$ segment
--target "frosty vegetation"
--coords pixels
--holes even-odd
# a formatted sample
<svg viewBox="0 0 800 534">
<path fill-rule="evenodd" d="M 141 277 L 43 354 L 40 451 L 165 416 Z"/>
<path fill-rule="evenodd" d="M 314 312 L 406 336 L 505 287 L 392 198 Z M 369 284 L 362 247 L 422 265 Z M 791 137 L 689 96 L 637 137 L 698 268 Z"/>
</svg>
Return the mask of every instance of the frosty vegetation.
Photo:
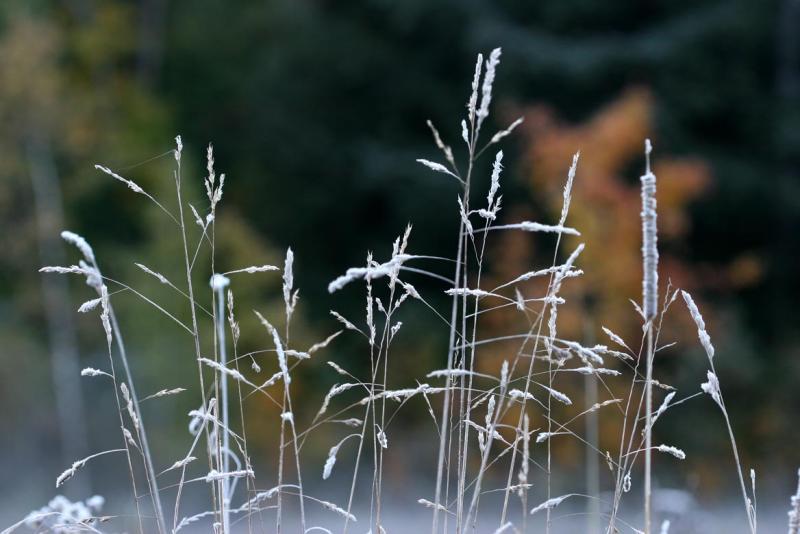
<svg viewBox="0 0 800 534">
<path fill-rule="evenodd" d="M 52 479 L 57 488 L 80 476 L 82 467 L 100 456 L 116 457 L 121 482 L 126 477 L 136 518 L 122 518 L 123 511 L 103 510 L 102 496 L 74 504 L 59 496 L 3 533 L 29 528 L 39 532 L 117 531 L 175 533 L 190 527 L 217 533 L 287 531 L 298 523 L 302 532 L 384 532 L 386 464 L 398 441 L 392 423 L 397 410 L 420 410 L 430 422 L 430 434 L 423 444 L 436 473 L 430 488 L 407 503 L 392 503 L 430 516 L 431 532 L 474 532 L 479 524 L 493 524 L 496 532 L 532 532 L 532 513 L 549 534 L 561 502 L 596 500 L 601 497 L 577 492 L 558 495 L 553 450 L 568 439 L 596 454 L 611 474 L 610 500 L 602 502 L 597 524 L 606 532 L 668 532 L 671 522 L 653 516 L 651 478 L 653 462 L 680 464 L 686 456 L 679 443 L 652 445 L 653 429 L 671 408 L 689 400 L 712 402 L 721 410 L 720 428 L 728 431 L 731 448 L 730 468 L 736 470 L 742 495 L 741 522 L 756 534 L 755 473 L 748 488 L 723 396 L 722 379 L 714 366 L 714 347 L 698 306 L 689 293 L 658 282 L 657 179 L 649 164 L 654 155 L 650 140 L 642 140 L 647 162 L 642 178 L 642 298 L 630 311 L 641 319 L 643 338 L 626 340 L 604 326 L 608 345 L 564 339 L 559 332 L 559 311 L 570 304 L 561 289 L 592 267 L 581 263 L 582 243 L 567 249 L 564 236 L 581 236 L 568 222 L 573 182 L 580 179 L 579 153 L 566 163 L 562 210 L 557 221 L 512 220 L 503 216 L 502 205 L 504 156 L 498 145 L 522 123 L 520 118 L 501 131 L 486 134 L 501 49 L 477 57 L 462 124 L 442 130 L 427 122 L 442 160 L 417 159 L 435 179 L 451 180 L 458 196 L 442 202 L 460 224 L 449 251 L 413 253 L 413 231 L 410 225 L 395 239 L 389 258 L 365 257 L 364 262 L 330 278 L 329 293 L 362 292 L 364 317 L 347 317 L 332 309 L 331 334 L 310 347 L 298 346 L 291 335 L 293 314 L 300 304 L 292 266 L 305 260 L 287 249 L 283 266 L 249 265 L 222 273 L 200 272 L 196 258 L 203 254 L 215 263 L 217 211 L 223 206 L 225 175 L 216 175 L 213 147 L 207 147 L 204 183 L 184 183 L 181 167 L 184 143 L 176 137 L 173 199 L 159 199 L 104 164 L 95 167 L 148 202 L 154 203 L 181 244 L 183 256 L 176 259 L 183 272 L 182 280 L 169 280 L 152 267 L 136 263 L 141 272 L 174 290 L 176 303 L 188 309 L 186 322 L 130 285 L 107 277 L 100 267 L 102 256 L 85 238 L 68 231 L 61 235 L 79 255 L 75 265 L 42 267 L 43 276 L 76 275 L 85 279 L 91 294 L 78 311 L 96 315 L 107 346 L 107 367 L 86 369 L 75 380 L 104 380 L 116 403 L 116 420 L 106 422 L 109 432 L 119 432 L 118 447 L 78 460 Z M 195 386 L 187 390 L 167 383 L 156 393 L 140 400 L 136 388 L 136 362 L 128 357 L 114 306 L 115 290 L 122 288 L 144 301 L 157 314 L 189 334 L 196 372 Z M 694 391 L 680 392 L 658 381 L 658 344 L 662 320 L 681 295 L 709 360 L 706 380 Z M 448 342 L 416 383 L 396 384 L 391 371 L 406 358 L 393 344 L 404 333 L 399 310 L 411 308 L 430 317 L 429 328 L 444 329 Z M 241 276 L 281 276 L 284 311 L 275 318 L 255 310 L 265 345 L 259 354 L 240 354 L 239 316 L 253 312 L 236 307 L 237 277 Z M 486 249 L 501 232 L 547 233 L 555 247 L 539 263 L 499 284 L 487 283 Z M 167 403 L 177 394 L 193 398 L 197 407 L 188 413 L 184 455 L 167 459 L 151 448 L 140 403 Z M 269 474 L 253 468 L 242 400 L 255 394 L 276 408 L 279 417 L 265 422 L 279 438 Z M 296 416 L 294 375 L 300 365 L 339 379 L 329 391 L 316 391 L 319 408 L 310 420 Z M 578 422 L 598 411 L 620 420 L 617 450 L 602 450 L 580 432 Z M 370 372 L 362 377 L 325 357 L 327 347 L 343 334 L 358 337 Z M 496 338 L 482 337 L 482 322 L 500 310 L 516 312 L 527 327 Z M 598 383 L 604 396 L 586 407 L 574 403 L 562 386 L 579 376 Z M 323 463 L 313 464 L 304 458 L 305 446 L 322 424 L 339 428 L 339 435 L 318 448 L 329 451 Z M 441 310 L 413 284 L 423 276 L 438 281 L 450 307 Z M 311 494 L 304 481 L 338 485 L 342 499 L 334 504 Z M 485 351 L 501 341 L 517 344 L 491 371 L 482 363 Z M 207 485 L 209 500 L 202 509 L 183 502 L 185 488 Z M 184 187 L 204 189 L 207 205 L 199 211 L 183 198 Z M 634 489 L 644 510 L 627 518 L 622 503 Z M 789 532 L 798 533 L 800 492 L 791 499 Z M 522 283 L 535 278 L 544 281 L 542 293 L 527 294 Z M 500 497 L 497 505 L 484 503 L 489 493 Z M 455 147 L 442 132 L 455 132 Z"/>
</svg>

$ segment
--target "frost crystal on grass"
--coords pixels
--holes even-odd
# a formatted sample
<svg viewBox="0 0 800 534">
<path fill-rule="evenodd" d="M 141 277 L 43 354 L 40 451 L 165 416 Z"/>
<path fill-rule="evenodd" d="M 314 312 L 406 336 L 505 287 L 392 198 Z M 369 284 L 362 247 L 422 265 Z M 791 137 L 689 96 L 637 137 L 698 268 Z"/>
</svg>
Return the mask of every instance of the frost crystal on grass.
<svg viewBox="0 0 800 534">
<path fill-rule="evenodd" d="M 657 450 L 671 455 L 683 461 L 686 457 L 684 451 L 675 447 L 662 444 L 656 447 Z"/>
<path fill-rule="evenodd" d="M 181 468 L 187 465 L 198 458 L 192 456 L 188 456 L 180 460 L 176 461 L 173 465 L 166 469 L 164 472 L 172 470 Z"/>
<path fill-rule="evenodd" d="M 560 402 L 566 405 L 571 405 L 572 403 L 571 399 L 565 394 L 559 391 L 549 387 L 542 384 L 538 384 L 543 388 L 549 392 L 551 396 Z"/>
<path fill-rule="evenodd" d="M 244 376 L 237 370 L 226 367 L 215 361 L 211 360 L 207 358 L 200 358 L 200 362 L 211 368 L 216 370 L 221 373 L 229 376 L 235 380 L 241 382 L 248 383 Z"/>
<path fill-rule="evenodd" d="M 161 274 L 154 271 L 149 268 L 143 264 L 139 263 L 135 263 L 136 266 L 143 271 L 159 280 L 162 284 L 171 285 L 168 279 Z"/>
<path fill-rule="evenodd" d="M 80 372 L 81 376 L 88 377 L 102 376 L 107 376 L 112 377 L 109 373 L 90 367 L 86 367 Z"/>
<path fill-rule="evenodd" d="M 569 432 L 542 432 L 537 435 L 536 443 L 541 443 L 550 439 L 551 437 L 561 435 L 569 435 Z"/>
<path fill-rule="evenodd" d="M 491 138 L 490 144 L 494 144 L 497 143 L 504 138 L 512 133 L 512 132 L 525 120 L 521 117 L 516 120 L 504 130 L 498 132 Z"/>
<path fill-rule="evenodd" d="M 328 285 L 328 289 L 329 293 L 333 293 L 341 289 L 349 283 L 359 279 L 364 279 L 371 280 L 387 276 L 393 276 L 405 262 L 413 257 L 405 254 L 398 254 L 386 263 L 380 264 L 376 264 L 365 267 L 357 267 L 349 268 L 344 275 L 338 277 Z"/>
<path fill-rule="evenodd" d="M 712 360 L 715 354 L 715 350 L 713 346 L 709 335 L 706 330 L 706 326 L 702 316 L 698 308 L 690 294 L 685 291 L 680 291 L 683 297 L 692 318 L 697 326 L 699 339 L 709 359 Z"/>
<path fill-rule="evenodd" d="M 483 55 L 479 53 L 477 57 L 473 79 L 471 86 L 472 90 L 468 102 L 467 106 L 469 118 L 471 123 L 474 123 L 477 108 L 478 96 L 478 91 L 482 69 L 483 59 Z M 469 144 L 467 137 L 467 129 L 466 122 L 462 120 L 462 135 L 466 143 Z"/>
<path fill-rule="evenodd" d="M 230 279 L 225 276 L 221 274 L 214 274 L 211 278 L 209 283 L 211 288 L 216 291 L 222 290 L 226 287 L 230 285 Z"/>
<path fill-rule="evenodd" d="M 530 512 L 530 514 L 534 514 L 540 511 L 554 508 L 561 504 L 564 500 L 576 494 L 567 494 L 558 497 L 552 498 L 544 502 L 533 508 Z"/>
<path fill-rule="evenodd" d="M 325 397 L 322 405 L 316 417 L 318 417 L 326 413 L 332 398 L 354 387 L 360 386 L 356 383 L 345 383 L 343 384 L 337 384 L 331 387 L 328 393 Z M 328 362 L 329 365 L 334 366 L 334 362 Z M 340 372 L 340 374 L 348 374 L 345 372 Z"/>
<path fill-rule="evenodd" d="M 276 271 L 281 270 L 277 267 L 272 265 L 260 265 L 256 266 L 251 266 L 244 268 L 226 272 L 225 275 L 244 273 L 251 274 L 265 272 Z"/>
<path fill-rule="evenodd" d="M 487 297 L 493 295 L 493 294 L 484 290 L 479 289 L 459 288 L 453 288 L 445 291 L 446 295 L 457 296 L 468 296 L 481 298 L 482 297 Z"/>
<path fill-rule="evenodd" d="M 720 388 L 719 382 L 717 377 L 710 369 L 707 373 L 707 381 L 701 384 L 702 391 L 710 395 L 715 402 L 722 408 Z"/>
<path fill-rule="evenodd" d="M 282 288 L 287 317 L 287 320 L 290 319 L 296 306 L 298 298 L 298 292 L 293 290 L 294 285 L 293 270 L 294 254 L 291 248 L 288 248 L 285 259 L 283 277 L 283 284 Z"/>
<path fill-rule="evenodd" d="M 183 148 L 182 139 L 180 135 L 175 136 L 176 145 L 176 149 L 174 151 L 174 155 L 176 162 L 180 163 Z"/>
<path fill-rule="evenodd" d="M 207 482 L 211 482 L 231 478 L 250 477 L 254 476 L 254 472 L 248 469 L 244 470 L 238 470 L 227 472 L 221 472 L 211 469 L 203 479 Z"/>
<path fill-rule="evenodd" d="M 458 195 L 457 200 L 459 210 L 459 214 L 463 225 L 466 231 L 467 235 L 473 236 L 474 230 L 464 206 L 462 200 Z"/>
<path fill-rule="evenodd" d="M 93 249 L 83 237 L 73 232 L 67 231 L 62 231 L 61 236 L 63 240 L 77 247 L 85 258 L 85 260 L 91 264 L 95 264 L 96 262 Z"/>
<path fill-rule="evenodd" d="M 571 194 L 574 178 L 576 173 L 577 165 L 580 154 L 579 152 L 573 156 L 573 160 L 569 170 L 567 180 L 563 192 L 563 196 L 562 209 L 559 221 L 559 225 L 562 226 L 566 220 L 568 214 L 571 201 Z"/>
<path fill-rule="evenodd" d="M 611 340 L 617 344 L 627 349 L 629 348 L 622 338 L 603 325 L 602 329 Z"/>
<path fill-rule="evenodd" d="M 97 298 L 86 301 L 78 308 L 78 313 L 86 313 L 96 308 L 101 302 L 101 298 Z"/>
<path fill-rule="evenodd" d="M 500 188 L 499 181 L 500 174 L 503 167 L 502 163 L 503 155 L 502 150 L 497 152 L 493 165 L 490 189 L 487 195 L 487 206 L 490 211 L 493 209 L 494 201 L 496 194 Z"/>
<path fill-rule="evenodd" d="M 557 233 L 580 236 L 580 232 L 576 229 L 559 225 L 549 225 L 528 221 L 523 221 L 523 222 L 497 226 L 493 226 L 492 229 L 516 229 L 529 232 Z"/>
<path fill-rule="evenodd" d="M 95 169 L 99 170 L 104 173 L 121 182 L 125 184 L 133 191 L 137 193 L 144 194 L 144 191 L 139 185 L 132 181 L 123 177 L 106 167 L 96 164 Z"/>
<path fill-rule="evenodd" d="M 380 445 L 383 449 L 387 449 L 388 447 L 388 440 L 386 435 L 384 431 L 379 426 L 378 428 L 377 439 Z"/>
<path fill-rule="evenodd" d="M 137 431 L 140 429 L 140 424 L 139 419 L 135 410 L 131 395 L 127 386 L 125 382 L 121 382 L 119 387 L 123 397 L 126 403 L 126 406 L 129 416 L 133 423 Z"/>
<path fill-rule="evenodd" d="M 445 144 L 442 140 L 440 135 L 438 131 L 430 120 L 427 120 L 426 123 L 430 129 L 433 135 L 435 143 L 439 149 L 443 152 L 448 162 L 455 167 L 455 162 L 452 151 L 451 147 Z"/>
<path fill-rule="evenodd" d="M 346 518 L 351 521 L 357 522 L 356 516 L 350 513 L 338 506 L 333 503 L 327 501 L 321 500 L 317 501 L 325 508 L 329 510 L 334 512 L 339 515 Z"/>
<path fill-rule="evenodd" d="M 662 403 L 652 417 L 651 426 L 654 425 L 657 420 L 668 408 L 670 403 L 676 394 L 673 390 L 672 392 L 668 393 L 664 399 Z"/>
<path fill-rule="evenodd" d="M 482 86 L 482 93 L 480 107 L 477 111 L 477 128 L 480 128 L 483 121 L 489 114 L 489 108 L 492 98 L 492 90 L 496 72 L 496 68 L 500 62 L 501 48 L 494 48 L 490 54 L 489 58 L 486 62 L 486 69 Z"/>
</svg>

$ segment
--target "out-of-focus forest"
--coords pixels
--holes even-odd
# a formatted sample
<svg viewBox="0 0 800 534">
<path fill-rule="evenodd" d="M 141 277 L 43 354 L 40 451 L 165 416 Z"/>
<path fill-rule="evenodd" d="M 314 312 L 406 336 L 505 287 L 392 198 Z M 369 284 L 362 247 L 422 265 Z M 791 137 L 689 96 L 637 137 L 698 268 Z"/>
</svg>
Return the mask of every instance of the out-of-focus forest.
<svg viewBox="0 0 800 534">
<path fill-rule="evenodd" d="M 359 316 L 364 296 L 355 290 L 330 297 L 326 284 L 350 266 L 362 264 L 368 249 L 384 259 L 407 223 L 414 223 L 410 247 L 415 253 L 453 256 L 458 222 L 453 184 L 436 178 L 413 160 L 436 157 L 427 118 L 456 146 L 476 53 L 503 46 L 491 126 L 500 129 L 521 115 L 526 121 L 504 144 L 503 217 L 549 222 L 559 217 L 561 188 L 574 151 L 582 151 L 570 219 L 588 245 L 580 264 L 587 275 L 571 287 L 561 329 L 596 342 L 604 325 L 633 340 L 642 334 L 629 299 L 641 298 L 639 177 L 643 170 L 643 138 L 652 138 L 658 180 L 662 280 L 692 291 L 701 304 L 717 348 L 717 364 L 746 466 L 756 467 L 768 486 L 783 490 L 796 473 L 800 435 L 800 331 L 797 326 L 800 211 L 800 3 L 794 0 L 599 1 L 531 2 L 469 0 L 340 1 L 6 0 L 0 5 L 0 454 L 0 493 L 7 508 L 23 507 L 50 497 L 55 476 L 73 460 L 114 440 L 113 397 L 104 385 L 78 377 L 80 367 L 97 366 L 107 358 L 98 321 L 76 314 L 77 306 L 91 296 L 81 280 L 40 276 L 38 266 L 76 262 L 57 234 L 65 227 L 89 238 L 106 272 L 168 303 L 170 293 L 132 264 L 137 260 L 178 279 L 183 268 L 179 235 L 164 230 L 163 214 L 93 167 L 104 164 L 171 199 L 174 135 L 182 134 L 188 201 L 202 203 L 206 144 L 213 143 L 218 170 L 227 176 L 218 222 L 217 255 L 228 269 L 263 263 L 281 264 L 287 246 L 294 248 L 296 286 L 300 288 L 296 335 L 310 345 L 338 328 L 328 309 Z M 119 296 L 117 304 L 141 392 L 194 384 L 193 351 L 185 336 L 139 300 Z M 665 473 L 700 494 L 730 494 L 732 477 L 726 434 L 712 403 L 704 400 L 659 423 L 664 442 L 681 444 L 691 455 L 681 469 L 694 477 Z M 657 375 L 687 392 L 698 390 L 705 368 L 692 323 L 680 312 L 665 332 L 680 344 L 658 356 Z M 398 340 L 397 381 L 409 380 L 442 358 L 447 332 L 422 313 L 404 318 L 405 337 Z M 495 242 L 489 252 L 490 277 L 502 280 L 541 261 L 548 248 L 530 236 L 509 235 Z M 185 414 L 195 402 L 190 398 L 162 404 L 151 415 L 154 445 L 167 458 L 177 457 L 185 439 Z M 237 287 L 241 310 L 281 311 L 280 279 L 270 274 L 243 279 Z M 312 366 L 299 379 L 299 398 L 308 398 L 312 414 L 334 379 Z M 328 349 L 330 357 L 359 370 L 369 365 L 356 342 L 342 339 Z M 252 398 L 250 416 L 255 440 L 274 438 L 257 420 L 275 413 Z M 265 339 L 254 318 L 242 318 L 243 345 L 257 348 Z M 65 490 L 78 495 L 104 474 L 97 468 Z M 584 461 L 580 449 L 558 451 L 565 463 Z M 424 424 L 425 413 L 402 420 L 412 431 Z M 441 287 L 420 279 L 418 289 L 439 295 Z M 330 443 L 310 448 L 321 464 Z"/>
</svg>

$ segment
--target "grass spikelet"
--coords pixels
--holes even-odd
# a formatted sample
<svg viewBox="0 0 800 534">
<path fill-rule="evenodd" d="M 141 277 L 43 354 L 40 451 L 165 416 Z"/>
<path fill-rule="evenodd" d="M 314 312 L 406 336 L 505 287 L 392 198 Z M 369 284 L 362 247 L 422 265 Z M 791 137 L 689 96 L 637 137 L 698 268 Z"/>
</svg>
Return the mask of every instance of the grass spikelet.
<svg viewBox="0 0 800 534">
<path fill-rule="evenodd" d="M 163 284 L 168 285 L 172 285 L 170 281 L 163 275 L 152 270 L 146 266 L 140 263 L 135 263 L 136 266 L 143 271 L 159 280 Z"/>
<path fill-rule="evenodd" d="M 163 389 L 153 394 L 146 397 L 141 401 L 143 401 L 151 399 L 158 398 L 175 395 L 185 391 L 187 389 L 178 387 L 179 388 L 167 389 Z"/>
<path fill-rule="evenodd" d="M 478 53 L 471 88 L 472 90 L 467 105 L 469 119 L 471 124 L 474 124 L 477 110 L 478 100 L 478 92 L 483 63 L 483 55 Z M 462 121 L 462 132 L 465 143 L 469 144 L 466 121 Z"/>
<path fill-rule="evenodd" d="M 78 313 L 86 313 L 95 309 L 101 302 L 101 298 L 97 298 L 88 300 L 81 305 L 78 309 Z"/>
<path fill-rule="evenodd" d="M 92 265 L 96 264 L 96 261 L 94 251 L 85 238 L 71 231 L 62 231 L 60 235 L 64 241 L 75 246 L 81 252 L 84 257 L 85 261 Z"/>
<path fill-rule="evenodd" d="M 317 499 L 318 502 L 325 508 L 341 516 L 346 518 L 350 521 L 357 522 L 356 516 L 333 503 L 326 501 Z"/>
<path fill-rule="evenodd" d="M 496 69 L 500 62 L 501 48 L 494 48 L 491 52 L 489 57 L 486 62 L 486 67 L 482 87 L 482 91 L 480 106 L 476 113 L 477 117 L 477 125 L 476 129 L 479 129 L 483 121 L 489 114 L 489 108 L 492 98 L 492 89 L 496 73 Z"/>
<path fill-rule="evenodd" d="M 577 168 L 580 152 L 577 152 L 573 157 L 572 163 L 569 169 L 566 183 L 564 187 L 563 194 L 562 209 L 559 220 L 559 226 L 563 226 L 568 215 L 571 202 L 572 188 Z"/>
<path fill-rule="evenodd" d="M 571 399 L 565 394 L 559 391 L 549 387 L 542 384 L 538 384 L 539 386 L 548 391 L 551 396 L 560 402 L 566 405 L 571 405 L 572 403 Z"/>
<path fill-rule="evenodd" d="M 209 367 L 219 372 L 227 375 L 236 380 L 241 382 L 248 383 L 244 376 L 238 371 L 224 366 L 219 363 L 214 361 L 207 358 L 201 358 L 200 362 Z"/>
<path fill-rule="evenodd" d="M 461 198 L 460 196 L 457 196 L 457 201 L 459 212 L 460 218 L 461 216 L 461 221 L 466 231 L 467 235 L 472 237 L 474 233 L 474 229 L 471 222 L 470 222 L 468 213 L 467 213 Z"/>
<path fill-rule="evenodd" d="M 204 478 L 205 482 L 212 482 L 231 478 L 252 477 L 254 476 L 254 471 L 247 469 L 245 470 L 236 470 L 228 472 L 220 472 L 216 470 L 210 470 Z"/>
<path fill-rule="evenodd" d="M 681 293 L 692 318 L 697 326 L 699 340 L 705 351 L 710 361 L 714 359 L 715 351 L 709 335 L 706 330 L 706 326 L 701 313 L 690 294 L 685 291 L 681 291 Z"/>
<path fill-rule="evenodd" d="M 630 350 L 630 349 L 622 338 L 604 326 L 602 328 L 603 331 L 612 341 L 620 346 Z"/>
<path fill-rule="evenodd" d="M 97 164 L 93 167 L 98 170 L 125 184 L 129 188 L 134 192 L 141 194 L 145 194 L 145 191 L 137 184 L 131 180 L 125 178 L 114 172 L 107 167 Z"/>
<path fill-rule="evenodd" d="M 343 376 L 352 376 L 349 372 L 345 370 L 340 366 L 336 363 L 332 361 L 328 361 L 327 364 L 331 367 L 339 374 Z"/>
<path fill-rule="evenodd" d="M 686 457 L 684 451 L 675 447 L 662 444 L 655 447 L 655 449 L 661 452 L 669 454 L 683 461 Z"/>
<path fill-rule="evenodd" d="M 324 398 L 322 405 L 317 415 L 317 418 L 326 413 L 332 398 L 352 388 L 361 385 L 356 383 L 345 383 L 341 384 L 337 384 L 331 387 L 331 388 Z M 333 362 L 328 362 L 330 366 Z"/>
<path fill-rule="evenodd" d="M 196 460 L 197 458 L 193 456 L 188 456 L 184 458 L 175 462 L 168 468 L 164 470 L 161 474 L 173 470 L 182 468 L 192 462 Z"/>
<path fill-rule="evenodd" d="M 107 287 L 103 284 L 100 285 L 101 301 L 101 315 L 100 313 L 101 320 L 106 336 L 107 344 L 110 349 L 113 336 L 112 332 L 112 328 L 110 320 L 110 305 Z"/>
<path fill-rule="evenodd" d="M 559 505 L 566 499 L 573 496 L 576 496 L 577 494 L 572 493 L 549 499 L 542 503 L 531 509 L 530 514 L 532 515 L 540 511 L 545 510 L 553 509 Z"/>
<path fill-rule="evenodd" d="M 517 127 L 523 123 L 524 118 L 520 117 L 513 122 L 505 129 L 496 133 L 491 139 L 489 144 L 491 145 L 497 143 L 507 136 L 511 134 Z"/>
<path fill-rule="evenodd" d="M 450 513 L 445 506 L 431 502 L 431 501 L 421 498 L 416 501 L 427 508 L 435 508 L 441 511 L 446 513 Z"/>
<path fill-rule="evenodd" d="M 294 253 L 291 248 L 288 248 L 285 259 L 283 275 L 283 283 L 282 288 L 286 311 L 287 321 L 290 321 L 291 316 L 296 306 L 298 298 L 298 291 L 293 292 L 294 283 L 293 272 Z"/>
<path fill-rule="evenodd" d="M 225 275 L 238 274 L 242 273 L 249 274 L 261 273 L 265 272 L 280 271 L 280 268 L 272 265 L 259 265 L 257 266 L 250 266 L 243 268 L 223 273 Z"/>
<path fill-rule="evenodd" d="M 343 443 L 349 439 L 355 437 L 361 439 L 361 435 L 357 434 L 350 434 L 342 439 L 335 445 L 330 448 L 324 465 L 322 479 L 326 480 L 330 477 L 333 468 L 336 462 L 336 456 Z M 356 426 L 362 422 L 356 419 L 357 423 L 354 425 L 350 422 L 344 421 L 348 426 Z"/>
<path fill-rule="evenodd" d="M 551 437 L 561 435 L 570 435 L 570 432 L 542 432 L 537 435 L 536 442 L 538 444 L 546 441 L 550 439 Z"/>
<path fill-rule="evenodd" d="M 310 355 L 316 352 L 325 348 L 335 339 L 343 332 L 338 330 L 323 340 L 318 343 L 314 343 L 306 352 Z"/>
<path fill-rule="evenodd" d="M 503 155 L 503 151 L 501 150 L 497 152 L 494 162 L 492 170 L 490 188 L 487 194 L 487 208 L 489 211 L 493 211 L 495 197 L 500 188 L 499 179 L 503 167 L 502 163 Z"/>
<path fill-rule="evenodd" d="M 433 171 L 446 174 L 457 179 L 457 180 L 462 181 L 457 175 L 452 172 L 445 166 L 439 163 L 424 159 L 417 159 L 416 161 L 421 164 Z"/>
<path fill-rule="evenodd" d="M 433 135 L 435 144 L 443 153 L 448 163 L 455 168 L 455 162 L 452 151 L 451 147 L 443 142 L 440 135 L 438 131 L 430 120 L 427 120 L 426 123 Z"/>
<path fill-rule="evenodd" d="M 364 333 L 352 323 L 337 312 L 330 309 L 330 314 L 334 317 L 341 323 L 345 326 L 346 329 L 355 331 L 360 333 L 364 336 Z"/>
<path fill-rule="evenodd" d="M 67 469 L 62 472 L 56 479 L 56 489 L 62 485 L 76 474 L 78 470 L 85 466 L 87 462 L 95 458 L 108 454 L 119 452 L 125 452 L 125 449 L 113 449 L 93 454 L 82 459 L 76 461 Z"/>
<path fill-rule="evenodd" d="M 673 391 L 667 394 L 661 404 L 652 417 L 651 426 L 655 424 L 657 420 L 669 407 L 670 403 L 675 396 L 677 392 Z"/>
<path fill-rule="evenodd" d="M 705 393 L 711 396 L 715 403 L 722 408 L 722 404 L 719 381 L 715 373 L 709 370 L 707 373 L 707 381 L 701 384 L 701 390 Z"/>
<path fill-rule="evenodd" d="M 106 376 L 113 378 L 109 373 L 91 367 L 87 367 L 82 369 L 80 374 L 85 377 Z"/>
<path fill-rule="evenodd" d="M 136 412 L 134 408 L 133 402 L 128 388 L 125 382 L 121 382 L 119 386 L 123 398 L 126 403 L 126 408 L 128 412 L 129 416 L 135 427 L 137 431 L 140 429 L 140 424 L 139 419 Z"/>
</svg>

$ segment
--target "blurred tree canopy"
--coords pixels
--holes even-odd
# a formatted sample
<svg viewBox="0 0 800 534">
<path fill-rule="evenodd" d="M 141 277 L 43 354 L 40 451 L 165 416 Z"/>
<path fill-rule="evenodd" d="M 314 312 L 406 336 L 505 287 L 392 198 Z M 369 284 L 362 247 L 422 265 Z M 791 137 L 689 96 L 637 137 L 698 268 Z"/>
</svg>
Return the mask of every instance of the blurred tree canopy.
<svg viewBox="0 0 800 534">
<path fill-rule="evenodd" d="M 523 110 L 542 103 L 565 123 L 582 123 L 634 86 L 646 91 L 652 120 L 646 128 L 660 153 L 701 163 L 705 191 L 694 190 L 683 199 L 689 216 L 670 252 L 691 266 L 706 298 L 716 303 L 724 329 L 720 336 L 735 355 L 737 391 L 765 390 L 764 406 L 800 407 L 789 381 L 800 372 L 794 310 L 799 292 L 798 265 L 800 122 L 800 10 L 792 0 L 687 0 L 527 2 L 476 0 L 253 1 L 183 0 L 7 0 L 0 8 L 0 213 L 4 227 L 0 279 L 2 335 L 16 351 L 38 355 L 27 369 L 32 376 L 43 381 L 46 350 L 38 333 L 44 321 L 38 287 L 35 223 L 25 146 L 32 134 L 47 142 L 63 193 L 65 225 L 87 236 L 114 270 L 131 275 L 134 258 L 156 262 L 175 247 L 159 230 L 157 218 L 92 167 L 97 161 L 125 171 L 155 193 L 170 195 L 170 167 L 163 157 L 180 133 L 195 164 L 186 173 L 199 199 L 205 145 L 213 141 L 219 169 L 227 174 L 225 201 L 231 261 L 280 260 L 287 245 L 295 248 L 297 278 L 307 319 L 316 333 L 330 332 L 327 309 L 359 310 L 362 294 L 346 293 L 332 303 L 325 289 L 328 281 L 349 266 L 360 264 L 369 248 L 381 259 L 407 223 L 413 222 L 412 251 L 450 255 L 455 247 L 454 184 L 432 177 L 413 160 L 436 155 L 425 120 L 430 118 L 455 148 L 476 52 L 504 47 L 496 88 L 494 128 L 503 128 Z M 563 161 L 528 156 L 546 132 L 535 130 L 510 138 L 503 188 L 507 214 L 523 205 L 546 218 L 553 179 L 563 177 L 574 150 L 597 162 L 615 150 L 614 138 L 584 146 L 558 145 Z M 745 253 L 758 260 L 760 278 L 746 285 L 717 284 L 717 273 Z M 758 424 L 758 436 L 790 431 L 791 421 L 763 421 L 753 408 L 740 425 Z M 19 407 L 34 403 L 31 395 L 4 378 L 1 399 Z M 134 334 L 144 348 L 166 350 L 146 335 L 159 321 L 138 316 Z M 641 174 L 641 159 L 620 157 L 614 172 L 634 180 Z M 753 440 L 751 453 L 767 458 L 779 448 L 777 441 Z M 266 282 L 251 289 L 251 302 L 276 295 L 276 286 Z M 690 180 L 697 167 L 672 168 L 677 180 Z M 435 333 L 418 342 L 434 355 Z M 591 184 L 593 176 L 579 171 L 578 180 Z M 488 161 L 479 177 L 488 184 Z M 590 133 L 566 139 L 592 140 Z"/>
</svg>

